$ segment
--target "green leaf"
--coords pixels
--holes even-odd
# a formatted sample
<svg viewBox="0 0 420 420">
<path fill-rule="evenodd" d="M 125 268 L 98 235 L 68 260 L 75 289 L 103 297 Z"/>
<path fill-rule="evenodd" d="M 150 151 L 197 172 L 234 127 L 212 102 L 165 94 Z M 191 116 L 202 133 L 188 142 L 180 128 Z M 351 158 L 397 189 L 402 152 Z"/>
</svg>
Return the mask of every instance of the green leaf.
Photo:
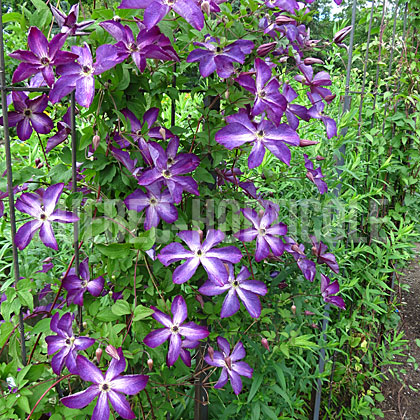
<svg viewBox="0 0 420 420">
<path fill-rule="evenodd" d="M 14 327 L 12 323 L 10 322 L 4 322 L 4 323 L 0 325 L 0 347 L 1 347 L 5 344 L 8 337 L 11 332 L 13 331 Z"/>
<path fill-rule="evenodd" d="M 130 243 L 134 245 L 134 248 L 139 250 L 146 251 L 150 249 L 155 243 L 156 239 L 156 232 L 155 228 L 153 228 L 149 230 L 138 235 L 138 237 L 134 238 L 130 238 Z"/>
<path fill-rule="evenodd" d="M 33 297 L 30 291 L 19 291 L 18 289 L 17 294 L 17 295 L 22 306 L 27 306 L 32 312 L 34 308 L 33 300 Z"/>
<path fill-rule="evenodd" d="M 119 316 L 114 314 L 112 311 L 110 311 L 108 307 L 106 308 L 104 308 L 97 313 L 96 318 L 98 320 L 104 322 L 111 322 L 117 320 Z"/>
<path fill-rule="evenodd" d="M 26 413 L 29 413 L 31 410 L 28 398 L 25 396 L 21 396 L 17 399 L 17 403 L 18 407 Z"/>
<path fill-rule="evenodd" d="M 50 332 L 50 325 L 51 319 L 49 318 L 45 318 L 36 323 L 36 324 L 32 330 L 31 333 L 35 335 L 37 334 L 42 333 Z"/>
<path fill-rule="evenodd" d="M 274 411 L 271 408 L 264 404 L 265 405 L 261 405 L 261 408 L 263 412 L 264 412 L 268 419 L 269 418 L 274 420 L 278 420 L 278 418 Z"/>
<path fill-rule="evenodd" d="M 261 374 L 259 374 L 254 376 L 251 388 L 248 396 L 247 403 L 248 404 L 250 403 L 255 395 L 259 389 L 261 385 L 263 380 L 263 375 Z"/>
<path fill-rule="evenodd" d="M 105 245 L 103 244 L 96 244 L 95 247 L 104 255 L 114 259 L 124 257 L 128 255 L 130 251 L 130 244 L 123 243 L 123 244 L 116 243 L 116 244 Z"/>
<path fill-rule="evenodd" d="M 118 316 L 127 315 L 127 314 L 131 314 L 131 310 L 130 306 L 128 302 L 122 300 L 118 300 L 111 308 L 112 313 Z"/>
<path fill-rule="evenodd" d="M 213 184 L 215 183 L 215 179 L 213 177 L 210 172 L 209 172 L 205 169 L 201 167 L 199 167 L 195 170 L 194 177 L 197 181 L 202 181 Z"/>
<path fill-rule="evenodd" d="M 154 313 L 154 310 L 149 308 L 142 305 L 138 305 L 135 309 L 134 312 L 133 321 L 138 321 L 146 318 L 150 316 Z"/>
</svg>

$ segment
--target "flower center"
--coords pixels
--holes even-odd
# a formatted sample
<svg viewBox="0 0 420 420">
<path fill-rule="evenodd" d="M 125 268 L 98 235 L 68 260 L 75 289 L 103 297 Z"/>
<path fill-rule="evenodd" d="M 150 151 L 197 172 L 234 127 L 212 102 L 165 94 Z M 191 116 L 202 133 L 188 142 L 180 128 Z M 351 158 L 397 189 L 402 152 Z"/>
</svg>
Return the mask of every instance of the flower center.
<svg viewBox="0 0 420 420">
<path fill-rule="evenodd" d="M 65 345 L 70 345 L 71 344 L 71 340 L 69 339 L 70 338 L 66 339 L 65 343 L 67 344 Z"/>
<path fill-rule="evenodd" d="M 164 3 L 170 7 L 172 7 L 174 4 L 176 0 L 164 0 Z"/>
<path fill-rule="evenodd" d="M 239 283 L 236 279 L 233 283 L 234 288 L 235 287 L 238 287 L 239 285 Z"/>
<path fill-rule="evenodd" d="M 42 57 L 40 61 L 42 65 L 47 66 L 50 62 L 50 60 L 46 57 Z"/>
<path fill-rule="evenodd" d="M 176 334 L 179 334 L 179 327 L 175 325 L 172 327 L 171 326 L 171 331 Z"/>
<path fill-rule="evenodd" d="M 265 228 L 261 228 L 260 230 L 259 228 L 259 234 L 263 236 L 266 235 L 266 229 Z"/>
<path fill-rule="evenodd" d="M 221 53 L 222 51 L 222 49 L 219 45 L 216 49 L 216 53 Z"/>
<path fill-rule="evenodd" d="M 90 75 L 92 72 L 92 68 L 89 66 L 86 65 L 82 66 L 82 73 L 85 75 Z"/>
<path fill-rule="evenodd" d="M 174 163 L 174 159 L 171 157 L 169 157 L 167 161 L 168 166 L 169 165 L 172 165 Z"/>
<path fill-rule="evenodd" d="M 45 213 L 41 213 L 40 218 L 42 220 L 46 220 L 47 219 L 47 215 Z"/>
<path fill-rule="evenodd" d="M 138 130 L 134 133 L 138 136 L 141 136 L 142 132 L 141 134 L 141 129 Z"/>
<path fill-rule="evenodd" d="M 263 130 L 259 130 L 256 134 L 256 136 L 260 139 L 264 138 L 264 132 Z"/>
<path fill-rule="evenodd" d="M 202 249 L 201 251 L 200 249 L 196 251 L 196 256 L 200 257 L 201 256 L 203 255 Z"/>
<path fill-rule="evenodd" d="M 135 52 L 139 50 L 138 46 L 136 46 L 138 45 L 134 43 L 130 43 L 128 47 L 128 48 L 131 52 Z"/>
<path fill-rule="evenodd" d="M 170 178 L 171 176 L 171 172 L 168 170 L 164 170 L 162 174 L 165 178 Z"/>
<path fill-rule="evenodd" d="M 26 117 L 30 117 L 32 113 L 33 112 L 29 109 L 25 109 L 23 113 Z"/>
<path fill-rule="evenodd" d="M 263 90 L 262 92 L 261 90 L 258 94 L 258 95 L 260 98 L 264 98 L 266 96 L 266 92 Z"/>
<path fill-rule="evenodd" d="M 110 386 L 106 383 L 104 383 L 100 386 L 100 390 L 103 392 L 109 392 L 111 390 Z"/>
<path fill-rule="evenodd" d="M 83 280 L 81 283 L 81 286 L 84 288 L 86 288 L 88 284 L 88 281 L 87 280 Z"/>
<path fill-rule="evenodd" d="M 156 198 L 151 198 L 149 202 L 150 202 L 150 205 L 156 205 L 157 203 L 157 202 Z"/>
</svg>

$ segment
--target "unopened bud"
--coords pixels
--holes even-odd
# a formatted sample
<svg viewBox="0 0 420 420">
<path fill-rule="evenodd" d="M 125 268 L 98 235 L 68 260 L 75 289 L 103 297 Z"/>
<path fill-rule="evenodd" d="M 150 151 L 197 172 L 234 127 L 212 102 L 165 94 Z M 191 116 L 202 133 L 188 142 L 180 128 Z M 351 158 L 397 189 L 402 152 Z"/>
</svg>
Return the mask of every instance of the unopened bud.
<svg viewBox="0 0 420 420">
<path fill-rule="evenodd" d="M 281 25 L 286 24 L 295 23 L 295 21 L 294 19 L 284 15 L 281 15 L 276 17 L 276 24 Z"/>
<path fill-rule="evenodd" d="M 277 44 L 276 42 L 269 42 L 271 43 L 267 43 L 260 45 L 257 49 L 257 55 L 261 57 L 264 57 L 276 48 Z"/>
<path fill-rule="evenodd" d="M 40 158 L 36 158 L 35 160 L 35 164 L 36 166 L 39 165 L 40 161 L 41 162 Z"/>
<path fill-rule="evenodd" d="M 204 310 L 204 301 L 202 296 L 200 295 L 196 295 L 195 298 L 199 303 L 201 307 L 202 310 Z"/>
<path fill-rule="evenodd" d="M 111 356 L 113 358 L 117 360 L 120 360 L 120 357 L 117 350 L 114 346 L 110 345 L 108 345 L 105 350 L 107 354 Z"/>
<path fill-rule="evenodd" d="M 41 161 L 37 166 L 38 169 L 42 168 L 44 165 L 43 161 L 42 163 Z"/>
<path fill-rule="evenodd" d="M 315 161 L 321 161 L 325 160 L 325 157 L 323 157 L 319 155 L 317 155 L 315 159 L 317 160 Z"/>
<path fill-rule="evenodd" d="M 214 359 L 214 348 L 211 346 L 209 346 L 208 349 L 208 354 L 211 360 L 213 361 Z"/>
<path fill-rule="evenodd" d="M 82 324 L 83 328 L 86 329 L 88 325 L 86 321 L 85 320 Z"/>
<path fill-rule="evenodd" d="M 230 356 L 227 356 L 225 359 L 226 364 L 229 370 L 233 369 L 232 368 L 232 358 L 231 360 Z"/>
<path fill-rule="evenodd" d="M 165 128 L 161 127 L 159 130 L 160 135 L 161 135 L 163 140 L 166 140 L 166 132 Z"/>
<path fill-rule="evenodd" d="M 306 139 L 300 139 L 299 146 L 302 147 L 306 147 L 318 144 L 319 142 Z"/>
<path fill-rule="evenodd" d="M 291 247 L 292 251 L 293 251 L 300 254 L 300 255 L 304 255 L 303 251 L 301 250 L 297 244 L 293 244 Z"/>
<path fill-rule="evenodd" d="M 116 278 L 115 274 L 114 276 L 113 274 L 111 277 L 112 280 L 115 280 Z"/>
<path fill-rule="evenodd" d="M 226 90 L 225 95 L 224 95 L 226 100 L 228 100 L 230 95 L 230 94 L 229 90 Z"/>
<path fill-rule="evenodd" d="M 114 292 L 110 291 L 109 290 L 108 295 L 112 297 L 113 293 Z"/>
<path fill-rule="evenodd" d="M 333 95 L 328 95 L 324 98 L 327 103 L 329 103 L 335 99 L 336 95 L 337 94 L 331 94 Z"/>
<path fill-rule="evenodd" d="M 316 314 L 310 311 L 306 310 L 305 309 L 304 314 L 307 316 L 315 315 Z"/>
<path fill-rule="evenodd" d="M 43 263 L 47 263 L 46 264 L 51 262 L 52 261 L 52 257 L 48 257 L 44 259 L 43 262 Z"/>
<path fill-rule="evenodd" d="M 305 65 L 320 64 L 324 64 L 324 62 L 320 59 L 312 57 L 309 57 L 304 59 L 304 63 Z"/>
<path fill-rule="evenodd" d="M 351 25 L 342 29 L 335 34 L 333 38 L 333 42 L 337 44 L 341 43 L 347 35 L 351 32 L 352 28 L 352 26 Z"/>
<path fill-rule="evenodd" d="M 315 181 L 314 177 L 312 173 L 308 171 L 306 174 L 306 176 L 310 181 L 314 183 Z"/>
<path fill-rule="evenodd" d="M 267 340 L 266 338 L 262 338 L 261 341 L 262 346 L 268 351 L 270 351 L 269 345 Z"/>
<path fill-rule="evenodd" d="M 99 365 L 102 355 L 103 352 L 101 348 L 97 348 L 95 352 L 96 358 L 96 359 Z"/>
<path fill-rule="evenodd" d="M 204 13 L 208 15 L 209 17 L 211 12 L 211 11 L 209 2 L 207 1 L 203 1 L 201 5 L 201 9 L 203 12 Z"/>
<path fill-rule="evenodd" d="M 263 209 L 259 210 L 258 214 L 260 218 L 261 217 L 264 215 L 265 210 L 261 210 Z"/>
<path fill-rule="evenodd" d="M 286 288 L 288 285 L 286 282 L 282 282 L 278 284 L 278 288 L 281 290 Z"/>
<path fill-rule="evenodd" d="M 111 19 L 114 21 L 119 23 L 122 20 L 120 16 L 116 15 Z"/>
<path fill-rule="evenodd" d="M 313 255 L 316 256 L 317 256 L 317 249 L 314 245 L 311 249 Z"/>
<path fill-rule="evenodd" d="M 94 151 L 96 151 L 97 148 L 99 144 L 101 139 L 100 138 L 98 135 L 94 135 L 92 141 Z"/>
<path fill-rule="evenodd" d="M 197 231 L 199 235 L 200 241 L 201 243 L 203 240 L 203 236 L 204 234 L 202 230 L 200 229 Z"/>
<path fill-rule="evenodd" d="M 296 314 L 296 309 L 297 309 L 295 305 L 294 304 L 291 306 L 291 310 L 294 315 Z"/>
<path fill-rule="evenodd" d="M 317 329 L 319 328 L 317 324 L 316 323 L 312 323 L 311 326 L 312 328 Z"/>
<path fill-rule="evenodd" d="M 149 371 L 152 371 L 153 367 L 154 364 L 153 359 L 149 358 L 147 361 L 147 366 L 148 364 Z"/>
</svg>

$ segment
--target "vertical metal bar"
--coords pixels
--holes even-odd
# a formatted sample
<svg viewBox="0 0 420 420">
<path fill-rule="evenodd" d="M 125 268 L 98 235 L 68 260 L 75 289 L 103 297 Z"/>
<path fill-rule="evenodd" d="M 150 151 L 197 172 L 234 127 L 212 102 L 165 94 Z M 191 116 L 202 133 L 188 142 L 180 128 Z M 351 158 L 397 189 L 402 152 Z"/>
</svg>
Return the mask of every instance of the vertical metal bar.
<svg viewBox="0 0 420 420">
<path fill-rule="evenodd" d="M 176 104 L 174 99 L 172 99 L 171 102 L 171 125 L 172 127 L 175 126 L 176 120 Z M 176 88 L 176 75 L 175 73 L 177 69 L 176 62 L 173 67 L 172 86 L 174 88 Z"/>
<path fill-rule="evenodd" d="M 405 42 L 407 27 L 408 8 L 408 2 L 406 2 L 405 5 L 404 15 L 403 32 L 402 38 L 403 42 Z M 400 89 L 401 71 L 398 77 L 397 88 L 397 94 L 398 94 Z"/>
<path fill-rule="evenodd" d="M 343 108 L 343 114 L 349 111 L 351 102 L 350 87 L 350 80 L 353 52 L 356 13 L 357 9 L 357 0 L 353 0 L 352 11 L 352 22 L 351 20 L 352 29 L 350 35 L 350 39 L 348 53 L 348 60 L 346 72 L 346 79 L 345 94 Z M 322 389 L 322 382 L 320 378 L 317 378 L 317 383 L 313 415 L 313 420 L 319 420 Z M 325 330 L 327 329 L 331 305 L 328 303 L 325 307 L 324 318 L 322 324 L 322 330 L 321 335 L 323 343 L 327 341 Z M 345 143 L 339 148 L 340 156 L 336 164 L 337 165 L 336 170 L 338 178 L 343 171 L 338 167 L 344 165 L 346 148 Z M 324 347 L 321 347 L 319 355 L 319 375 L 323 374 L 325 367 L 325 362 L 326 352 Z M 341 189 L 341 184 L 339 184 L 335 190 L 334 193 L 337 199 L 339 197 Z M 344 137 L 347 133 L 348 129 L 346 127 L 342 129 L 341 134 Z"/>
<path fill-rule="evenodd" d="M 75 116 L 76 118 L 76 113 L 75 90 L 71 94 L 71 108 L 70 112 L 71 128 L 71 138 L 72 160 L 72 189 L 73 193 L 77 193 L 77 140 L 76 123 Z M 79 225 L 76 221 L 73 226 L 74 226 L 73 238 L 75 258 L 74 260 L 76 275 L 79 276 Z M 81 332 L 83 329 L 82 312 L 82 307 L 78 307 L 79 328 Z M 73 206 L 72 211 L 77 215 L 78 211 L 77 206 Z"/>
<path fill-rule="evenodd" d="M 2 16 L 2 1 L 0 0 L 0 81 L 1 99 L 3 115 L 3 121 L 6 159 L 7 177 L 7 184 L 9 204 L 9 209 L 11 230 L 12 248 L 15 285 L 16 285 L 20 278 L 19 269 L 19 261 L 16 243 L 15 241 L 16 231 L 16 223 L 14 203 L 12 164 L 9 131 L 7 105 L 7 99 L 5 87 L 5 71 L 4 48 Z M 22 310 L 20 309 L 18 316 L 19 318 L 19 326 L 21 345 L 21 357 L 23 365 L 27 364 L 25 341 L 25 334 Z"/>
</svg>

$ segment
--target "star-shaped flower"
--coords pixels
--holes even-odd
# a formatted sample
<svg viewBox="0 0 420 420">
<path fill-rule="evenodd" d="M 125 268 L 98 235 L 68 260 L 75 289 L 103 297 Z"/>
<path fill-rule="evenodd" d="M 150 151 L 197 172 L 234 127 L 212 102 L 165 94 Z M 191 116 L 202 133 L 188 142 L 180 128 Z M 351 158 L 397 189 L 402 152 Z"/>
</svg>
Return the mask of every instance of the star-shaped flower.
<svg viewBox="0 0 420 420">
<path fill-rule="evenodd" d="M 52 5 L 50 6 L 53 14 L 60 28 L 62 33 L 70 35 L 85 35 L 89 33 L 82 31 L 91 25 L 96 21 L 90 20 L 77 23 L 79 14 L 79 3 L 75 3 L 70 9 L 68 15 L 66 15 L 62 12 Z"/>
<path fill-rule="evenodd" d="M 75 337 L 72 328 L 72 323 L 74 319 L 74 314 L 66 313 L 60 318 L 58 311 L 51 319 L 50 329 L 58 335 L 53 336 L 47 336 L 46 338 L 48 354 L 51 355 L 59 351 L 52 359 L 51 364 L 53 371 L 58 375 L 60 375 L 65 363 L 70 373 L 77 374 L 76 359 L 77 351 L 85 350 L 96 342 L 93 338 L 83 337 Z"/>
<path fill-rule="evenodd" d="M 339 291 L 339 285 L 337 280 L 331 283 L 331 280 L 325 275 L 321 274 L 321 293 L 323 298 L 326 303 L 330 303 L 344 310 L 345 308 L 345 304 L 343 298 L 339 296 L 335 296 Z"/>
<path fill-rule="evenodd" d="M 159 261 L 166 266 L 174 262 L 182 260 L 187 260 L 173 271 L 173 283 L 181 284 L 189 280 L 194 274 L 201 263 L 211 279 L 223 286 L 228 280 L 228 274 L 224 262 L 238 263 L 242 257 L 240 250 L 234 246 L 230 246 L 214 249 L 215 246 L 223 241 L 225 237 L 224 233 L 219 230 L 212 229 L 208 231 L 206 238 L 202 244 L 201 243 L 199 231 L 182 231 L 177 234 L 188 246 L 191 250 L 187 250 L 179 243 L 172 243 L 163 248 L 158 256 Z"/>
<path fill-rule="evenodd" d="M 67 407 L 75 409 L 80 409 L 85 407 L 97 397 L 98 399 L 92 415 L 91 420 L 109 420 L 110 414 L 109 401 L 117 414 L 125 419 L 135 419 L 136 417 L 129 404 L 124 397 L 124 394 L 129 395 L 135 395 L 145 388 L 148 381 L 148 376 L 144 375 L 120 375 L 126 369 L 126 362 L 121 348 L 118 348 L 117 358 L 113 358 L 105 375 L 91 362 L 85 357 L 78 355 L 76 360 L 78 373 L 81 378 L 85 381 L 93 382 L 91 386 L 85 390 L 68 396 L 61 399 L 61 402 Z"/>
<path fill-rule="evenodd" d="M 188 362 L 188 356 L 182 350 L 182 342 L 181 335 L 186 337 L 188 341 L 184 348 L 194 348 L 188 346 L 192 346 L 196 342 L 205 338 L 210 334 L 208 330 L 205 326 L 200 326 L 193 322 L 184 322 L 187 318 L 187 306 L 183 296 L 176 296 L 173 301 L 171 306 L 172 318 L 168 315 L 160 311 L 156 307 L 151 308 L 156 312 L 151 316 L 165 327 L 151 332 L 144 338 L 144 343 L 148 346 L 152 348 L 158 347 L 166 341 L 169 341 L 169 347 L 167 355 L 167 365 L 172 366 L 182 353 L 182 360 Z"/>
<path fill-rule="evenodd" d="M 317 263 L 321 264 L 324 263 L 329 266 L 331 270 L 337 274 L 339 273 L 339 267 L 336 261 L 335 256 L 331 253 L 327 253 L 328 248 L 325 244 L 321 242 L 317 242 L 316 237 L 314 236 L 309 236 L 312 243 L 312 251 L 313 255 L 317 257 Z"/>
<path fill-rule="evenodd" d="M 73 223 L 79 220 L 77 216 L 70 212 L 64 211 L 59 209 L 55 209 L 64 187 L 63 183 L 52 185 L 45 190 L 39 189 L 33 193 L 23 193 L 16 201 L 15 207 L 20 211 L 36 218 L 28 222 L 19 228 L 15 238 L 18 249 L 23 250 L 28 244 L 39 229 L 39 235 L 44 245 L 53 249 L 58 250 L 58 246 L 54 234 L 51 223 L 54 221 L 62 223 Z"/>
<path fill-rule="evenodd" d="M 242 342 L 238 342 L 231 353 L 230 346 L 227 340 L 219 335 L 216 340 L 221 351 L 215 351 L 211 356 L 209 352 L 204 358 L 207 363 L 212 366 L 220 367 L 222 368 L 222 372 L 218 381 L 214 387 L 217 388 L 222 388 L 230 380 L 234 392 L 237 396 L 241 392 L 243 384 L 240 376 L 244 376 L 252 379 L 253 369 L 245 362 L 241 361 L 246 355 Z"/>
<path fill-rule="evenodd" d="M 207 281 L 204 285 L 199 288 L 200 293 L 207 296 L 213 296 L 222 294 L 228 291 L 223 303 L 221 311 L 221 318 L 229 317 L 237 313 L 240 308 L 239 298 L 241 300 L 252 318 L 258 318 L 261 313 L 261 304 L 259 300 L 258 295 L 264 296 L 267 292 L 267 287 L 263 282 L 254 280 L 247 280 L 251 275 L 247 267 L 243 266 L 240 271 L 237 277 L 235 279 L 233 265 L 229 263 L 229 277 L 227 282 L 221 286 L 210 280 Z"/>
<path fill-rule="evenodd" d="M 321 167 L 318 167 L 315 171 L 313 162 L 308 158 L 308 155 L 304 154 L 305 163 L 305 167 L 308 171 L 306 175 L 309 180 L 315 184 L 321 194 L 325 194 L 328 190 L 328 186 L 322 178 L 326 177 L 322 173 Z"/>
</svg>

